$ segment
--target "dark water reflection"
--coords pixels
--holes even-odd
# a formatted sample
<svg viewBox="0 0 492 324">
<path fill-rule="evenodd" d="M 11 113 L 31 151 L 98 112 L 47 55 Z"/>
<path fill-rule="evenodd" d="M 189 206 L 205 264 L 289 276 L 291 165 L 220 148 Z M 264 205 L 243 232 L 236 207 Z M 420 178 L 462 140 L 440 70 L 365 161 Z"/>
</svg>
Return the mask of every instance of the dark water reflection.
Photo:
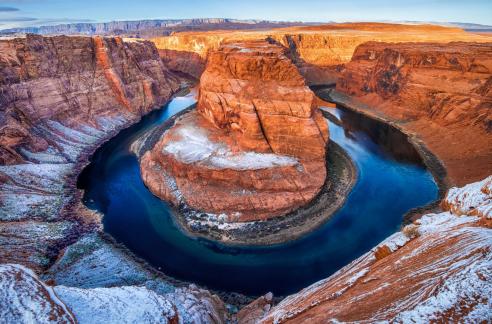
<svg viewBox="0 0 492 324">
<path fill-rule="evenodd" d="M 137 158 L 128 150 L 134 139 L 147 130 L 160 124 L 177 112 L 194 103 L 194 96 L 190 96 L 176 98 L 161 110 L 149 114 L 139 123 L 119 134 L 96 151 L 90 164 L 79 177 L 79 187 L 85 189 L 84 202 L 88 207 L 99 210 L 105 214 L 103 222 L 105 230 L 135 253 L 171 276 L 199 283 L 215 289 L 253 294 L 260 294 L 271 290 L 276 294 L 292 293 L 328 276 L 365 252 L 399 228 L 404 213 L 414 207 L 423 205 L 437 198 L 437 187 L 431 175 L 422 165 L 415 151 L 403 135 L 394 133 L 392 129 L 385 129 L 366 120 L 362 117 L 336 109 L 332 112 L 342 121 L 343 127 L 329 122 L 331 139 L 340 145 L 353 159 L 358 169 L 359 177 L 344 206 L 324 225 L 317 230 L 296 241 L 271 247 L 228 247 L 217 243 L 185 236 L 174 224 L 169 206 L 152 195 L 144 185 L 140 177 Z"/>
</svg>

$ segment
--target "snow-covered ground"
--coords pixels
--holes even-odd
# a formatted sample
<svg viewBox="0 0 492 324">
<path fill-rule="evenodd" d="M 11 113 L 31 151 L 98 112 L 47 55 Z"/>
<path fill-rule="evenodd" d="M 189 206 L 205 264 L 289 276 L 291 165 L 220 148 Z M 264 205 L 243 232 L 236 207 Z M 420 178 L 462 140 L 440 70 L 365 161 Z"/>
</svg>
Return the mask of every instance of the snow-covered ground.
<svg viewBox="0 0 492 324">
<path fill-rule="evenodd" d="M 172 292 L 163 294 L 143 286 L 123 286 L 107 288 L 94 288 L 88 289 L 58 285 L 52 287 L 43 282 L 34 272 L 24 266 L 12 264 L 0 264 L 0 323 L 141 323 L 219 323 L 224 322 L 225 310 L 219 298 L 192 285 L 188 287 L 176 289 Z"/>
<path fill-rule="evenodd" d="M 74 175 L 75 169 L 83 152 L 94 147 L 105 138 L 129 122 L 129 117 L 117 117 L 101 117 L 97 119 L 98 129 L 88 124 L 84 124 L 75 129 L 66 126 L 56 121 L 48 120 L 36 126 L 34 132 L 46 139 L 51 143 L 45 151 L 39 152 L 32 152 L 25 148 L 19 150 L 27 161 L 23 164 L 0 166 L 0 179 L 5 179 L 0 185 L 0 221 L 32 219 L 49 220 L 57 219 L 62 209 L 70 200 L 73 189 L 67 186 L 67 180 Z"/>
<path fill-rule="evenodd" d="M 210 140 L 206 130 L 195 125 L 190 118 L 185 118 L 177 123 L 175 135 L 177 135 L 176 139 L 167 143 L 163 149 L 163 153 L 171 154 L 178 160 L 187 164 L 200 163 L 214 169 L 252 170 L 276 167 L 281 166 L 290 166 L 299 164 L 297 159 L 289 156 L 267 153 L 259 153 L 251 151 L 234 153 L 225 143 L 214 142 Z"/>
<path fill-rule="evenodd" d="M 286 298 L 262 319 L 264 323 L 281 323 L 287 320 L 295 322 L 365 321 L 372 322 L 423 323 L 433 320 L 437 322 L 448 321 L 476 323 L 476 322 L 492 322 L 492 230 L 480 222 L 490 217 L 487 213 L 477 213 L 475 209 L 490 210 L 492 203 L 492 193 L 490 186 L 492 176 L 484 180 L 461 188 L 454 188 L 450 190 L 443 205 L 450 210 L 436 214 L 426 214 L 412 225 L 412 231 L 405 229 L 394 234 L 367 253 L 338 271 L 328 278 L 320 281 L 301 291 Z M 383 247 L 388 248 L 390 254 L 377 259 L 374 253 Z"/>
</svg>

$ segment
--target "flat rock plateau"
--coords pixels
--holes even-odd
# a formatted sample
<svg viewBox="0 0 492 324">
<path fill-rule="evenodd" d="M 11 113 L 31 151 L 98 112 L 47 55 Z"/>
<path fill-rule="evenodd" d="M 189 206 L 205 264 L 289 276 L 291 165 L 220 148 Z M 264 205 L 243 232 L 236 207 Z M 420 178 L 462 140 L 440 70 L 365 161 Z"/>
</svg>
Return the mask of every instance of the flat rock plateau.
<svg viewBox="0 0 492 324">
<path fill-rule="evenodd" d="M 177 33 L 147 41 L 109 37 L 28 36 L 0 42 L 0 318 L 8 322 L 131 322 L 137 319 L 144 322 L 183 323 L 311 323 L 336 321 L 391 322 L 490 322 L 492 305 L 492 230 L 491 55 L 491 37 L 467 33 L 460 29 L 426 25 L 406 25 L 357 23 L 242 31 L 206 31 Z M 235 158 L 233 168 L 224 168 L 232 155 L 248 159 L 248 152 L 264 156 L 254 163 L 276 164 L 266 179 L 283 170 L 302 182 L 299 165 L 319 164 L 317 172 L 331 169 L 324 166 L 327 132 L 317 126 L 316 99 L 305 85 L 331 84 L 326 99 L 396 126 L 432 152 L 446 168 L 439 175 L 448 190 L 431 213 L 427 212 L 331 276 L 274 304 L 271 293 L 260 297 L 236 312 L 208 290 L 167 278 L 102 232 L 101 215 L 84 207 L 74 183 L 90 154 L 119 130 L 138 121 L 142 115 L 163 105 L 181 86 L 180 73 L 202 79 L 198 108 L 178 119 L 142 161 L 159 164 L 165 158 L 182 191 L 201 189 L 211 177 L 219 182 L 235 173 L 242 159 Z M 308 200 L 321 188 L 320 179 L 315 183 L 304 182 L 307 196 L 289 206 L 273 201 L 271 206 L 280 214 Z M 295 131 L 317 149 L 305 153 L 295 137 L 287 137 L 288 147 L 275 131 L 285 131 L 284 126 Z M 237 220 L 266 218 L 268 213 L 247 211 L 254 203 L 248 201 Z M 250 181 L 256 170 L 241 170 L 250 186 L 276 185 L 270 181 Z M 201 154 L 190 153 L 178 144 L 183 140 L 195 140 Z M 216 152 L 205 164 L 196 162 L 205 152 Z M 277 97 L 283 87 L 298 94 L 294 100 L 287 94 Z M 267 70 L 257 69 L 262 61 L 273 62 Z M 210 161 L 221 167 L 215 173 L 210 171 Z M 278 121 L 275 111 L 292 122 Z M 263 91 L 273 98 L 255 96 Z M 211 202 L 209 207 L 212 212 L 219 202 Z M 240 189 L 239 183 L 234 181 L 228 185 Z M 245 82 L 233 81 L 241 74 Z M 261 84 L 251 80 L 263 76 Z M 294 127 L 306 122 L 301 131 Z M 283 185 L 274 189 L 282 193 Z"/>
</svg>

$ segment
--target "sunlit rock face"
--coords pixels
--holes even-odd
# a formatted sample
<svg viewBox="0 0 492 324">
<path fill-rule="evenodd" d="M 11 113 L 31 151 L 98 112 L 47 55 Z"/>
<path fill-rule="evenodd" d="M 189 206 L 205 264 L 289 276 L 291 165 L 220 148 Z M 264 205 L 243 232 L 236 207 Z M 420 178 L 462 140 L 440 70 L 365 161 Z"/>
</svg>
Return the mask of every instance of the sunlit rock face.
<svg viewBox="0 0 492 324">
<path fill-rule="evenodd" d="M 428 214 L 394 234 L 365 254 L 326 279 L 322 280 L 283 300 L 260 319 L 255 321 L 262 323 L 322 323 L 334 321 L 349 322 L 376 322 L 380 321 L 399 322 L 486 322 L 491 320 L 490 310 L 492 306 L 492 274 L 490 266 L 492 262 L 492 231 L 489 226 L 492 213 L 491 176 L 483 180 L 460 188 L 452 188 L 442 204 L 446 211 L 436 214 Z"/>
<path fill-rule="evenodd" d="M 349 63 L 356 48 L 361 44 L 371 41 L 382 41 L 390 43 L 411 42 L 428 42 L 445 43 L 457 41 L 478 42 L 490 42 L 490 38 L 465 32 L 458 28 L 450 28 L 433 25 L 420 25 L 373 23 L 343 23 L 312 26 L 304 26 L 254 31 L 226 31 L 222 30 L 205 32 L 197 31 L 181 32 L 165 37 L 157 37 L 151 39 L 162 54 L 163 60 L 178 70 L 182 67 L 182 72 L 203 70 L 200 60 L 188 60 L 183 64 L 184 59 L 197 55 L 206 61 L 208 54 L 218 49 L 224 43 L 232 42 L 258 40 L 269 38 L 277 42 L 289 50 L 289 55 L 309 84 L 335 84 L 343 69 L 345 63 Z"/>
<path fill-rule="evenodd" d="M 411 133 L 416 133 L 443 162 L 447 169 L 452 182 L 462 184 L 478 180 L 489 174 L 492 163 L 492 59 L 492 43 L 450 43 L 446 44 L 430 43 L 403 43 L 397 44 L 370 42 L 359 46 L 354 53 L 351 62 L 347 64 L 337 84 L 337 90 L 371 107 L 372 111 L 398 123 Z"/>
<path fill-rule="evenodd" d="M 127 43 L 118 38 L 86 37 L 47 37 L 28 35 L 27 37 L 0 41 L 0 246 L 0 261 L 21 263 L 37 270 L 45 268 L 63 247 L 75 240 L 85 225 L 94 221 L 75 208 L 78 202 L 73 201 L 76 193 L 75 180 L 89 153 L 118 130 L 136 121 L 144 114 L 165 103 L 179 86 L 178 81 L 163 64 L 154 45 L 149 42 L 139 42 Z"/>
<path fill-rule="evenodd" d="M 206 69 L 201 78 L 197 109 L 178 119 L 173 127 L 166 131 L 153 149 L 145 154 L 141 162 L 142 175 L 146 184 L 156 195 L 175 204 L 184 203 L 200 211 L 216 214 L 227 221 L 248 221 L 273 217 L 284 214 L 310 201 L 319 191 L 325 180 L 325 145 L 328 138 L 327 125 L 314 105 L 314 95 L 305 84 L 304 80 L 280 46 L 263 41 L 225 44 L 209 56 Z"/>
</svg>

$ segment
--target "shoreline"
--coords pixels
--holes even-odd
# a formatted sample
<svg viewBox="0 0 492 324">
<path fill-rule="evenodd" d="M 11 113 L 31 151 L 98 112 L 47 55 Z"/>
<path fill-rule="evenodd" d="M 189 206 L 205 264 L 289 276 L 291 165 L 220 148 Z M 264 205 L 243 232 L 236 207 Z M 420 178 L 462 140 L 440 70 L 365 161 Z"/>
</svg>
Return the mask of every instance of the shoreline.
<svg viewBox="0 0 492 324">
<path fill-rule="evenodd" d="M 438 188 L 438 194 L 437 199 L 422 206 L 412 208 L 403 215 L 402 226 L 410 224 L 426 213 L 434 212 L 438 210 L 441 201 L 445 196 L 451 185 L 447 176 L 447 171 L 442 161 L 431 151 L 417 134 L 408 131 L 397 123 L 374 111 L 371 111 L 369 106 L 362 103 L 359 105 L 350 101 L 351 97 L 342 93 L 337 91 L 332 87 L 327 87 L 314 92 L 322 99 L 334 103 L 350 111 L 364 116 L 387 125 L 404 134 L 410 143 L 416 150 L 420 156 L 424 165 L 431 174 Z"/>
<path fill-rule="evenodd" d="M 327 144 L 326 165 L 327 177 L 321 190 L 309 203 L 285 215 L 263 221 L 259 221 L 239 223 L 238 228 L 222 230 L 218 228 L 219 223 L 203 225 L 195 230 L 190 223 L 204 221 L 198 216 L 204 213 L 193 209 L 183 204 L 176 206 L 171 205 L 173 214 L 173 220 L 177 227 L 187 236 L 193 239 L 204 239 L 228 246 L 269 246 L 291 242 L 317 229 L 330 219 L 344 204 L 358 177 L 358 172 L 354 163 L 345 151 L 336 143 L 330 140 Z M 176 120 L 195 108 L 196 104 L 184 109 L 144 135 L 140 143 L 135 142 L 137 148 L 133 150 L 139 159 L 144 153 L 152 148 L 166 130 L 173 126 Z"/>
<path fill-rule="evenodd" d="M 173 219 L 178 227 L 189 237 L 195 239 L 204 239 L 230 247 L 253 246 L 272 246 L 292 242 L 317 229 L 329 220 L 344 205 L 349 193 L 357 181 L 357 168 L 346 152 L 337 144 L 331 141 L 327 144 L 328 148 L 326 158 L 327 177 L 321 190 L 311 202 L 285 215 L 263 221 L 239 223 L 242 227 L 232 230 L 219 230 L 216 225 L 194 231 L 187 222 L 194 219 L 195 211 L 186 206 L 173 207 L 174 215 Z M 228 239 L 224 240 L 223 235 L 228 235 Z"/>
</svg>

